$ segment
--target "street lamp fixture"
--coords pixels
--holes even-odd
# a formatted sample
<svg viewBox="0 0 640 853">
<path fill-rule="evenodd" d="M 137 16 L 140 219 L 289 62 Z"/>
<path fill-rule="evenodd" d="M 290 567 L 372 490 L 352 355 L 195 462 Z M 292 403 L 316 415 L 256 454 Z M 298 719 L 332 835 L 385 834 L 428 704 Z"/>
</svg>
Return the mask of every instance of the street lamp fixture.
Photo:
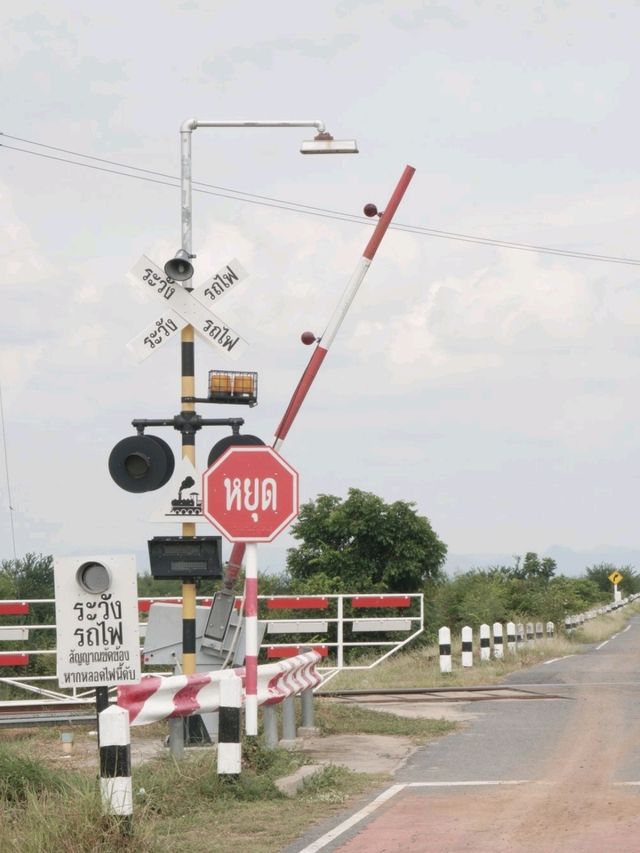
<svg viewBox="0 0 640 853">
<path fill-rule="evenodd" d="M 356 140 L 335 140 L 330 133 L 324 131 L 317 134 L 313 140 L 303 141 L 300 150 L 301 154 L 347 154 L 358 153 L 358 149 Z"/>
<path fill-rule="evenodd" d="M 358 153 L 357 140 L 336 140 L 326 130 L 324 122 L 316 120 L 271 121 L 202 121 L 195 118 L 184 120 L 180 128 L 181 146 L 181 210 L 182 244 L 181 249 L 165 265 L 165 271 L 168 276 L 177 280 L 188 282 L 193 276 L 193 267 L 190 260 L 196 256 L 192 254 L 192 185 L 191 144 L 192 132 L 200 127 L 227 128 L 276 128 L 311 127 L 316 129 L 317 133 L 313 140 L 303 141 L 300 150 L 302 154 L 347 154 Z M 184 287 L 191 289 L 188 283 Z"/>
</svg>

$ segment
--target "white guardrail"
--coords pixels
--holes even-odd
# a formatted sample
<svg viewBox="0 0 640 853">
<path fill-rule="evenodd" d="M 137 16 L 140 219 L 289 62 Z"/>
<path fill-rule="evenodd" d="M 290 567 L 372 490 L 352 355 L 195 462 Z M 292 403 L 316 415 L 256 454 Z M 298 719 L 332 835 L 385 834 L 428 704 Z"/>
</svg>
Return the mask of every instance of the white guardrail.
<svg viewBox="0 0 640 853">
<path fill-rule="evenodd" d="M 325 682 L 342 669 L 370 669 L 398 651 L 424 631 L 424 598 L 422 594 L 359 594 L 259 596 L 259 620 L 265 623 L 265 635 L 261 647 L 261 658 L 270 661 L 283 661 L 299 655 L 301 651 L 311 648 L 320 656 L 322 665 L 317 667 Z M 3 684 L 30 695 L 32 704 L 76 701 L 80 703 L 94 702 L 93 689 L 73 688 L 64 692 L 57 687 L 57 675 L 27 672 L 23 675 L 7 674 L 6 668 L 27 668 L 33 660 L 57 655 L 55 645 L 48 648 L 29 648 L 29 639 L 34 631 L 56 631 L 54 607 L 55 599 L 34 599 L 30 600 L 0 600 L 0 691 Z M 181 605 L 180 597 L 154 597 L 138 599 L 141 638 L 145 635 L 148 613 L 153 603 Z M 50 605 L 51 622 L 42 623 L 28 622 L 35 605 Z M 369 652 L 366 664 L 349 662 L 354 650 Z M 196 603 L 201 607 L 210 607 L 213 599 L 199 596 Z M 25 699 L 4 701 L 0 692 L 0 705 L 25 704 Z M 242 600 L 239 596 L 236 600 L 236 609 L 242 609 Z M 174 642 L 181 642 L 181 634 Z"/>
<path fill-rule="evenodd" d="M 117 704 L 129 712 L 130 725 L 144 725 L 165 719 L 217 711 L 220 706 L 220 683 L 226 679 L 240 677 L 244 683 L 245 667 L 189 675 L 161 676 L 145 675 L 137 685 L 122 685 L 117 688 Z M 313 689 L 323 681 L 315 666 L 322 658 L 317 652 L 311 651 L 278 662 L 258 666 L 258 704 L 276 704 L 307 689 Z"/>
</svg>

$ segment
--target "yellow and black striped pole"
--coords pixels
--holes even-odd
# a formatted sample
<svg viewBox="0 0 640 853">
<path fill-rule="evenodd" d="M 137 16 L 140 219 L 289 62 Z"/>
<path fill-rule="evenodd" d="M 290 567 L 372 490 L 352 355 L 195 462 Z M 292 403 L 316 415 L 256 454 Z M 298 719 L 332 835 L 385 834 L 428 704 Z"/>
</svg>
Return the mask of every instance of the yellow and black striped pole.
<svg viewBox="0 0 640 853">
<path fill-rule="evenodd" d="M 189 675 L 196 673 L 196 582 L 184 580 L 182 586 L 182 620 L 183 624 L 182 651 L 182 672 Z M 194 339 L 194 331 L 192 325 L 188 325 L 181 331 L 181 409 L 183 414 L 195 411 L 195 402 L 183 402 L 184 398 L 195 398 Z M 187 459 L 195 466 L 195 432 L 182 430 L 182 458 Z M 194 522 L 184 522 L 182 526 L 182 537 L 194 537 L 196 533 L 196 526 Z"/>
<path fill-rule="evenodd" d="M 181 146 L 181 229 L 182 233 L 181 252 L 188 264 L 192 256 L 192 193 L 191 170 L 191 136 L 192 126 L 188 121 L 181 126 L 180 134 Z M 196 673 L 196 657 L 195 650 L 196 632 L 195 628 L 196 608 L 196 582 L 183 580 L 182 588 L 183 608 L 183 650 L 182 663 L 183 673 L 188 675 Z M 183 328 L 181 335 L 181 411 L 185 414 L 195 412 L 195 402 L 183 402 L 183 398 L 193 399 L 195 395 L 194 329 L 190 324 Z M 182 430 L 182 459 L 188 459 L 195 466 L 195 430 Z M 194 522 L 182 523 L 182 537 L 196 537 L 196 526 Z M 191 267 L 191 276 L 182 282 L 186 290 L 192 290 L 192 282 L 193 268 Z"/>
</svg>

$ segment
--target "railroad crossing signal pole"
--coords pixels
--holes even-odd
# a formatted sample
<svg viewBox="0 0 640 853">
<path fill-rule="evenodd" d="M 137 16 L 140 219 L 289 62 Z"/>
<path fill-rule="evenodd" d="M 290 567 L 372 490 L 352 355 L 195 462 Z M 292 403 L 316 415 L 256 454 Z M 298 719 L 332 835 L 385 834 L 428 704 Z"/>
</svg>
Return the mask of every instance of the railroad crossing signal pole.
<svg viewBox="0 0 640 853">
<path fill-rule="evenodd" d="M 188 291 L 192 290 L 193 267 L 190 262 L 192 256 L 192 233 L 191 210 L 192 206 L 191 165 L 191 132 L 181 130 L 181 207 L 182 253 L 187 256 L 175 264 L 177 275 L 187 274 L 182 286 Z M 196 640 L 195 620 L 196 616 L 196 582 L 183 580 L 182 587 L 183 646 L 182 655 L 183 674 L 194 674 L 196 670 L 195 644 Z M 195 402 L 184 402 L 183 398 L 195 398 L 194 330 L 192 325 L 188 324 L 181 331 L 181 413 L 187 417 L 191 414 L 195 414 Z M 187 459 L 196 467 L 195 430 L 192 432 L 182 431 L 182 458 Z M 196 522 L 183 522 L 182 527 L 182 537 L 196 537 Z M 180 268 L 184 266 L 184 274 Z"/>
<path fill-rule="evenodd" d="M 337 141 L 326 131 L 324 123 L 316 120 L 302 121 L 203 121 L 193 118 L 184 121 L 180 128 L 181 150 L 181 216 L 182 238 L 181 248 L 174 259 L 166 265 L 165 272 L 173 278 L 189 283 L 193 275 L 192 258 L 192 184 L 191 134 L 199 127 L 234 128 L 314 127 L 318 132 L 314 139 L 303 143 L 300 151 L 305 154 L 340 153 L 358 153 L 356 140 Z M 187 326 L 182 333 L 182 382 L 183 396 L 194 396 L 194 392 L 185 390 L 194 387 L 193 372 L 193 329 Z M 183 618 L 193 624 L 193 635 L 195 644 L 195 585 L 188 584 L 189 589 L 183 589 Z M 195 441 L 186 442 L 190 437 L 183 434 L 183 455 L 195 460 Z M 183 672 L 192 672 L 187 667 L 196 665 L 191 663 L 190 653 L 183 653 Z M 195 524 L 183 524 L 183 536 L 195 536 Z M 184 411 L 194 411 L 194 405 L 184 403 Z M 191 627 L 185 624 L 185 641 L 187 632 L 191 634 Z M 185 283 L 186 289 L 192 289 Z"/>
<path fill-rule="evenodd" d="M 355 140 L 339 141 L 332 138 L 321 121 L 203 121 L 193 118 L 183 121 L 180 131 L 181 157 L 181 248 L 165 266 L 165 273 L 173 279 L 181 282 L 184 289 L 192 291 L 191 281 L 194 272 L 191 260 L 195 257 L 192 252 L 192 171 L 191 140 L 192 132 L 200 127 L 316 127 L 317 134 L 313 141 L 303 142 L 301 153 L 358 153 Z M 184 418 L 195 417 L 194 340 L 194 330 L 192 325 L 186 325 L 181 331 L 181 412 Z M 183 581 L 182 591 L 183 605 L 183 649 L 182 668 L 184 674 L 194 674 L 196 670 L 195 641 L 196 584 L 192 581 Z M 195 430 L 182 430 L 182 457 L 190 460 L 195 467 Z M 182 537 L 196 537 L 195 522 L 184 522 L 182 526 Z"/>
</svg>

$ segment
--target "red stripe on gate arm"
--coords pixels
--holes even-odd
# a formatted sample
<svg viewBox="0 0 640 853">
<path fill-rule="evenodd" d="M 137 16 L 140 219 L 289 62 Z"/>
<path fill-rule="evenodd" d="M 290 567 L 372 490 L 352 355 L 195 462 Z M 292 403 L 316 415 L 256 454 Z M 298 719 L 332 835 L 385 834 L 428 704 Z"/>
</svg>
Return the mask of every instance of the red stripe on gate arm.
<svg viewBox="0 0 640 853">
<path fill-rule="evenodd" d="M 282 646 L 278 647 L 268 647 L 267 652 L 267 658 L 273 659 L 280 658 L 287 658 L 295 656 L 301 653 L 301 646 Z M 328 653 L 328 647 L 321 645 L 315 645 L 311 648 L 323 657 L 327 657 Z M 307 645 L 304 649 L 308 649 Z"/>
<path fill-rule="evenodd" d="M 210 673 L 188 675 L 188 683 L 174 694 L 173 699 L 174 711 L 168 716 L 173 718 L 175 717 L 188 716 L 198 711 L 201 707 L 198 698 L 199 691 L 205 686 L 211 683 L 212 678 Z"/>
<path fill-rule="evenodd" d="M 4 603 L 0 603 L 0 615 L 21 615 L 29 613 L 29 602 L 6 602 Z"/>
<path fill-rule="evenodd" d="M 153 603 L 174 604 L 182 604 L 182 598 L 173 598 L 171 599 L 157 599 L 142 601 L 144 600 L 138 600 L 138 610 L 141 614 L 149 611 L 151 606 Z"/>
<path fill-rule="evenodd" d="M 302 375 L 281 421 L 276 430 L 275 435 L 276 439 L 284 440 L 300 408 L 327 353 L 327 349 L 318 344 L 311 356 L 309 361 Z"/>
<path fill-rule="evenodd" d="M 146 700 L 152 696 L 162 686 L 162 677 L 149 675 L 143 677 L 139 683 L 135 685 L 119 685 L 117 688 L 117 704 L 128 711 L 129 715 L 129 722 L 132 724 L 142 709 Z"/>
<path fill-rule="evenodd" d="M 351 599 L 351 603 L 353 607 L 361 608 L 380 607 L 409 607 L 411 603 L 410 596 L 357 596 Z"/>
<path fill-rule="evenodd" d="M 19 666 L 28 665 L 29 661 L 29 655 L 22 653 L 0 653 L 0 666 Z"/>
<path fill-rule="evenodd" d="M 297 597 L 273 598 L 267 599 L 266 603 L 267 609 L 326 609 L 328 606 L 328 598 L 314 596 L 312 597 Z"/>
<path fill-rule="evenodd" d="M 381 215 L 377 225 L 364 251 L 363 256 L 369 260 L 372 260 L 385 234 L 411 180 L 415 171 L 414 167 L 407 165 L 393 193 L 386 206 L 385 210 Z"/>
</svg>

